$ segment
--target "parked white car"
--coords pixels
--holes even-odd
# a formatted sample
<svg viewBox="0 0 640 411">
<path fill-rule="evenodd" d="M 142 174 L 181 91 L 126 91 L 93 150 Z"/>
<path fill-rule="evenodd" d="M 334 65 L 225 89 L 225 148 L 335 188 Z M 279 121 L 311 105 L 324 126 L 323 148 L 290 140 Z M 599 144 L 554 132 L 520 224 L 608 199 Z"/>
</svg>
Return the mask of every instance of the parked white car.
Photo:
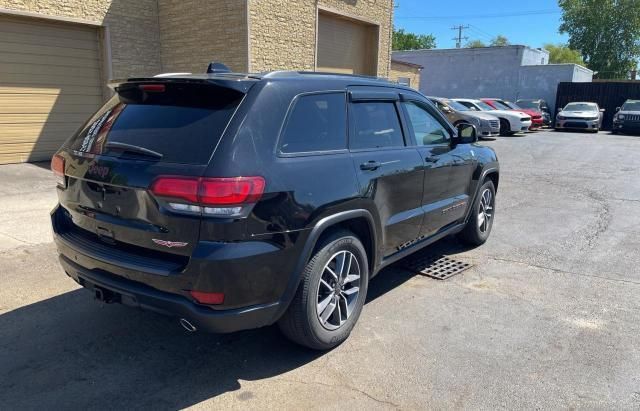
<svg viewBox="0 0 640 411">
<path fill-rule="evenodd" d="M 523 132 L 528 131 L 532 123 L 532 120 L 530 116 L 523 112 L 507 110 L 497 110 L 480 100 L 474 99 L 467 99 L 457 98 L 452 100 L 454 100 L 466 106 L 471 110 L 480 111 L 485 111 L 499 118 L 500 122 L 500 135 L 512 135 L 518 132 Z"/>
</svg>

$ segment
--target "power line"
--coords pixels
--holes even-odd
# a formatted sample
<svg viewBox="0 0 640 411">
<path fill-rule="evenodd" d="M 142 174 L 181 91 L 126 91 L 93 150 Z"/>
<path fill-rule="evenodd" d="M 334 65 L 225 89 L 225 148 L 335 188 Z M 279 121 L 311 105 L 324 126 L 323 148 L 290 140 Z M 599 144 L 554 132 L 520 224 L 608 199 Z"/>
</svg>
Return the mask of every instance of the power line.
<svg viewBox="0 0 640 411">
<path fill-rule="evenodd" d="M 536 15 L 540 15 L 561 14 L 561 11 L 548 9 L 546 10 L 534 10 L 518 12 L 499 13 L 487 14 L 459 15 L 452 15 L 448 16 L 444 15 L 438 16 L 396 16 L 397 19 L 467 19 L 499 18 L 523 16 Z"/>
<path fill-rule="evenodd" d="M 470 25 L 471 30 L 472 30 L 485 37 L 491 40 L 498 36 L 489 33 L 485 31 L 474 25 Z"/>
<path fill-rule="evenodd" d="M 453 38 L 456 42 L 456 48 L 461 48 L 462 42 L 463 39 L 468 41 L 468 37 L 463 37 L 462 32 L 463 34 L 463 30 L 468 29 L 469 29 L 469 26 L 459 25 L 460 26 L 455 26 L 450 29 L 459 31 L 458 32 L 458 36 Z"/>
</svg>

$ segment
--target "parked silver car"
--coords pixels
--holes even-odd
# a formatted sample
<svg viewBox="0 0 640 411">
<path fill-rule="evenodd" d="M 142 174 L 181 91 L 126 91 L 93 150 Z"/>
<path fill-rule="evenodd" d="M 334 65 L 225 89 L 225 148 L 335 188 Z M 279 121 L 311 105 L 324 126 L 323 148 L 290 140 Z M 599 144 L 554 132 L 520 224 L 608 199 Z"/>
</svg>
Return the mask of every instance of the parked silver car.
<svg viewBox="0 0 640 411">
<path fill-rule="evenodd" d="M 499 135 L 500 127 L 500 121 L 496 116 L 483 112 L 473 111 L 462 104 L 450 99 L 438 97 L 428 97 L 448 119 L 451 123 L 457 126 L 462 123 L 468 123 L 475 126 L 480 137 L 489 137 Z"/>
<path fill-rule="evenodd" d="M 597 133 L 601 127 L 604 109 L 600 109 L 597 103 L 589 102 L 573 102 L 568 104 L 563 108 L 559 109 L 555 122 L 555 130 L 568 129 L 572 129 L 589 131 Z"/>
</svg>

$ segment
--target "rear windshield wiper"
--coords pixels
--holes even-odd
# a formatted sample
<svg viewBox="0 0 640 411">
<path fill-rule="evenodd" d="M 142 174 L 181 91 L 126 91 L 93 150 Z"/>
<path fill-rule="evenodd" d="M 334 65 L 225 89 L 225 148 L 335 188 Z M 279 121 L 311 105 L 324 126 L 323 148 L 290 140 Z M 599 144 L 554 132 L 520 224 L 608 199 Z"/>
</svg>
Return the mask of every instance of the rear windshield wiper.
<svg viewBox="0 0 640 411">
<path fill-rule="evenodd" d="M 138 146 L 125 143 L 117 142 L 106 142 L 105 148 L 114 150 L 119 151 L 142 155 L 159 159 L 163 158 L 163 154 L 143 147 Z"/>
</svg>

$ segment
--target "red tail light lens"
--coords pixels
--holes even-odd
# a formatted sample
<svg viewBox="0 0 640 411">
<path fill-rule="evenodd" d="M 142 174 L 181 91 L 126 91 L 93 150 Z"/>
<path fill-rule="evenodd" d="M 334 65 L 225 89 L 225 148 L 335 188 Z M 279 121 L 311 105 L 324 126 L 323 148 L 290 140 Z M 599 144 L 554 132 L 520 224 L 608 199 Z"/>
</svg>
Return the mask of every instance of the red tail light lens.
<svg viewBox="0 0 640 411">
<path fill-rule="evenodd" d="M 163 197 L 182 199 L 192 203 L 198 203 L 198 194 L 199 180 L 196 178 L 188 179 L 190 178 L 172 177 L 161 177 L 156 179 L 152 185 L 151 190 L 154 194 Z"/>
<path fill-rule="evenodd" d="M 54 174 L 57 178 L 57 183 L 65 187 L 66 183 L 65 173 L 65 160 L 62 156 L 58 155 L 53 155 L 51 162 L 51 169 Z"/>
<path fill-rule="evenodd" d="M 139 87 L 142 91 L 151 92 L 165 92 L 166 88 L 164 84 L 144 84 L 139 86 Z"/>
<path fill-rule="evenodd" d="M 251 203 L 257 202 L 263 194 L 265 186 L 265 180 L 261 177 L 238 177 L 236 178 L 222 178 L 202 179 L 200 187 L 200 203 L 207 205 L 231 205 Z"/>
<path fill-rule="evenodd" d="M 224 301 L 224 293 L 216 293 L 196 291 L 190 291 L 191 296 L 199 303 L 204 304 L 211 305 L 222 304 Z"/>
<path fill-rule="evenodd" d="M 206 206 L 226 206 L 251 204 L 255 203 L 261 198 L 266 185 L 263 177 L 205 178 L 197 178 L 166 176 L 161 176 L 156 179 L 151 187 L 152 194 L 162 197 L 185 200 L 190 203 Z"/>
</svg>

